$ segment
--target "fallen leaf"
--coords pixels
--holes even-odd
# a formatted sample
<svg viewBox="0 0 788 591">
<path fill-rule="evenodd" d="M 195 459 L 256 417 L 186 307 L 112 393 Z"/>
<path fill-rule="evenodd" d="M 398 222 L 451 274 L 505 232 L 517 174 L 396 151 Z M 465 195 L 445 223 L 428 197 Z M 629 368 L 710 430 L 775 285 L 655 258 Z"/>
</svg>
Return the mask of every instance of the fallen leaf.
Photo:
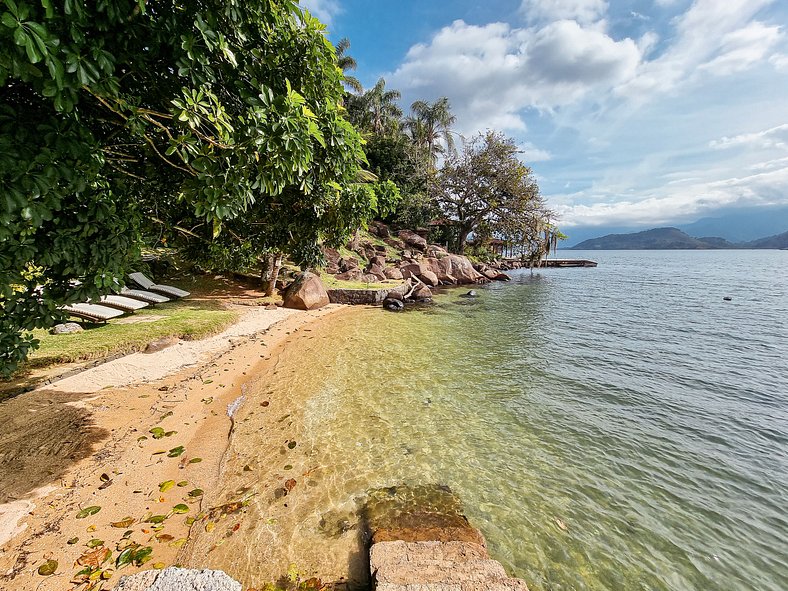
<svg viewBox="0 0 788 591">
<path fill-rule="evenodd" d="M 92 539 L 85 545 L 89 548 L 96 548 L 104 545 L 104 541 L 99 539 Z"/>
<path fill-rule="evenodd" d="M 170 480 L 160 483 L 159 488 L 160 492 L 165 492 L 172 488 L 176 484 L 174 480 Z"/>
<path fill-rule="evenodd" d="M 164 533 L 160 533 L 155 536 L 156 540 L 161 543 L 165 543 L 173 541 L 175 537 L 169 534 Z"/>
<path fill-rule="evenodd" d="M 175 548 L 179 548 L 186 544 L 187 540 L 187 538 L 180 538 L 170 543 L 170 546 Z"/>
<path fill-rule="evenodd" d="M 198 488 L 193 490 L 188 493 L 188 496 L 192 498 L 197 498 L 203 495 L 204 491 L 203 490 Z"/>
<path fill-rule="evenodd" d="M 76 516 L 77 519 L 82 519 L 96 514 L 101 510 L 101 506 L 91 506 L 86 508 L 85 508 L 78 512 Z"/>
<path fill-rule="evenodd" d="M 166 515 L 154 515 L 145 521 L 148 523 L 152 523 L 157 524 L 161 523 L 165 521 L 167 517 Z"/>
<path fill-rule="evenodd" d="M 188 486 L 188 481 L 181 481 L 177 483 L 178 488 L 179 487 L 184 487 Z"/>
<path fill-rule="evenodd" d="M 293 449 L 296 447 L 297 443 L 294 441 L 290 441 L 287 445 L 288 448 L 292 450 Z"/>
<path fill-rule="evenodd" d="M 184 446 L 179 446 L 172 449 L 167 453 L 168 457 L 177 457 L 181 455 L 185 450 Z"/>
<path fill-rule="evenodd" d="M 152 435 L 154 439 L 160 439 L 164 437 L 165 435 L 165 431 L 163 428 L 159 427 L 155 427 L 149 430 L 149 431 Z"/>
<path fill-rule="evenodd" d="M 100 547 L 85 553 L 77 559 L 77 564 L 80 566 L 84 566 L 93 568 L 97 568 L 104 562 L 109 559 L 112 553 L 110 549 L 105 547 Z"/>
<path fill-rule="evenodd" d="M 289 492 L 291 492 L 295 487 L 297 483 L 295 479 L 288 479 L 284 484 L 285 489 Z"/>
<path fill-rule="evenodd" d="M 177 504 L 172 508 L 173 513 L 180 514 L 188 513 L 189 512 L 189 508 L 187 505 L 183 504 Z"/>
<path fill-rule="evenodd" d="M 100 479 L 102 482 L 106 482 L 110 481 L 110 478 L 108 474 L 104 473 L 102 473 L 100 477 Z"/>
<path fill-rule="evenodd" d="M 124 529 L 130 527 L 136 520 L 132 517 L 129 516 L 118 522 L 113 522 L 110 524 L 113 528 Z"/>
<path fill-rule="evenodd" d="M 50 559 L 43 564 L 38 568 L 38 574 L 42 576 L 49 576 L 53 575 L 56 571 L 58 567 L 58 561 Z"/>
<path fill-rule="evenodd" d="M 70 539 L 67 542 L 68 545 L 72 545 L 76 544 L 79 540 L 79 538 L 78 537 L 74 537 Z"/>
</svg>

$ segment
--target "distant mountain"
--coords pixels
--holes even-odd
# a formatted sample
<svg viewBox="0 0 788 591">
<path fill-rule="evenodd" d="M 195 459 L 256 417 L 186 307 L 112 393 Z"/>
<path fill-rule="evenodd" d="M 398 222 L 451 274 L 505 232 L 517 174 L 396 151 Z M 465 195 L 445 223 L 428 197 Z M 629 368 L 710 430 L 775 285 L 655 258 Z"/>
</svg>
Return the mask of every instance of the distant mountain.
<svg viewBox="0 0 788 591">
<path fill-rule="evenodd" d="M 740 246 L 755 249 L 788 249 L 788 231 L 787 231 L 780 234 L 752 241 Z"/>
<path fill-rule="evenodd" d="M 788 228 L 788 207 L 770 207 L 768 208 L 751 208 L 730 210 L 723 214 L 713 217 L 703 218 L 693 223 L 678 226 L 678 228 L 693 237 L 702 236 L 720 236 L 733 243 L 739 243 L 751 241 L 764 237 L 778 234 Z"/>
<path fill-rule="evenodd" d="M 652 229 L 634 233 L 624 234 L 610 234 L 605 236 L 584 241 L 571 248 L 575 250 L 612 250 L 667 249 L 690 249 L 733 248 L 734 245 L 722 238 L 717 237 L 701 238 L 694 238 L 677 228 L 670 227 Z"/>
</svg>

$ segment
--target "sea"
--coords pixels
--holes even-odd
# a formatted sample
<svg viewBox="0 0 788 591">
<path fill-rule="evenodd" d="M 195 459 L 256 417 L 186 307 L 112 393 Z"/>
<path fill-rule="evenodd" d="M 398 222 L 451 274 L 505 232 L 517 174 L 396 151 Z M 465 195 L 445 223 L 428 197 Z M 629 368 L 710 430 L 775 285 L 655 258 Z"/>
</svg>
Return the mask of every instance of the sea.
<svg viewBox="0 0 788 591">
<path fill-rule="evenodd" d="M 322 468 L 324 497 L 314 506 L 315 521 L 375 488 L 402 484 L 447 486 L 460 497 L 470 522 L 486 536 L 491 555 L 535 591 L 785 591 L 788 587 L 788 251 L 570 251 L 558 255 L 597 260 L 597 268 L 512 270 L 512 280 L 475 288 L 478 298 L 461 297 L 469 287 L 442 291 L 431 305 L 396 314 L 373 309 L 346 316 L 322 342 L 300 355 L 297 362 L 317 376 L 306 384 L 304 419 L 313 461 Z"/>
</svg>

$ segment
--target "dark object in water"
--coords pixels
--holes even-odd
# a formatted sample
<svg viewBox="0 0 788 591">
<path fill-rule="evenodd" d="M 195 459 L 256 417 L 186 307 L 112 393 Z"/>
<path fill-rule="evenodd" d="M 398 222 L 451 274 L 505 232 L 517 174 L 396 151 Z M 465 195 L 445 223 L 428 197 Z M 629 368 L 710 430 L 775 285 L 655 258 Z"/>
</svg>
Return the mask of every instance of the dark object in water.
<svg viewBox="0 0 788 591">
<path fill-rule="evenodd" d="M 459 296 L 465 298 L 475 298 L 479 296 L 475 290 L 471 290 L 466 293 Z"/>
<path fill-rule="evenodd" d="M 403 311 L 405 306 L 403 301 L 398 299 L 390 298 L 387 297 L 383 302 L 384 309 L 395 312 Z"/>
<path fill-rule="evenodd" d="M 723 299 L 725 301 L 732 301 L 733 298 L 729 296 L 724 296 Z"/>
</svg>

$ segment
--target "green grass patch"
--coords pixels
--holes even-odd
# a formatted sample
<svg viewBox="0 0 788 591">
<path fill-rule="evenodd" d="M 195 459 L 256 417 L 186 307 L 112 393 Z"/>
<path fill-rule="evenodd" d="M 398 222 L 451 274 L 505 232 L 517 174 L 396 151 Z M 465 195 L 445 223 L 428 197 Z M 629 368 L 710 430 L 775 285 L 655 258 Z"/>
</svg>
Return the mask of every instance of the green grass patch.
<svg viewBox="0 0 788 591">
<path fill-rule="evenodd" d="M 83 324 L 84 331 L 72 334 L 53 335 L 43 330 L 32 331 L 34 335 L 40 342 L 39 348 L 30 355 L 22 370 L 47 367 L 58 364 L 94 359 L 110 355 L 129 353 L 142 350 L 150 343 L 159 339 L 172 336 L 189 340 L 197 340 L 220 332 L 240 317 L 237 312 L 224 309 L 219 302 L 208 300 L 184 299 L 143 309 L 123 318 L 110 320 L 107 324 Z"/>
<path fill-rule="evenodd" d="M 345 289 L 364 290 L 390 289 L 401 285 L 404 281 L 396 280 L 387 280 L 383 282 L 379 282 L 369 283 L 361 281 L 348 281 L 338 280 L 335 276 L 328 274 L 322 274 L 321 279 L 326 289 Z"/>
</svg>

